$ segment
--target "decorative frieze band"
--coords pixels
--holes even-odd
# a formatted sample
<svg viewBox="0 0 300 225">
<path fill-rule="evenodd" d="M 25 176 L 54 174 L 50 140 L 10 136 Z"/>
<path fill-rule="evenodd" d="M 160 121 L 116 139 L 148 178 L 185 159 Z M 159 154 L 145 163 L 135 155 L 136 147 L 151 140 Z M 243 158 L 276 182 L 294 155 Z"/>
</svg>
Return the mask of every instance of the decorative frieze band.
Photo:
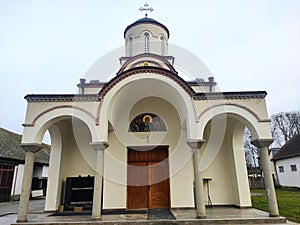
<svg viewBox="0 0 300 225">
<path fill-rule="evenodd" d="M 68 94 L 50 95 L 47 94 L 43 95 L 26 95 L 24 98 L 29 102 L 91 102 L 100 101 L 100 100 L 97 94 L 88 94 L 80 95 Z"/>
<path fill-rule="evenodd" d="M 247 92 L 214 92 L 200 93 L 196 93 L 193 97 L 194 100 L 211 100 L 230 99 L 264 99 L 267 94 L 267 92 L 265 91 L 251 91 Z"/>
</svg>

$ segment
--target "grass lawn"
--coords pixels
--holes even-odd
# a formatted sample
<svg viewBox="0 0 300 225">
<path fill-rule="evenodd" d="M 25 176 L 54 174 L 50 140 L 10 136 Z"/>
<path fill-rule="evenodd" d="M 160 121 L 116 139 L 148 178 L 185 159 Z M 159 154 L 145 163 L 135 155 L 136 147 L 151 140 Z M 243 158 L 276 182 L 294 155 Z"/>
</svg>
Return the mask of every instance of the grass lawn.
<svg viewBox="0 0 300 225">
<path fill-rule="evenodd" d="M 295 222 L 300 223 L 300 190 L 296 189 L 287 189 L 281 188 L 283 189 L 276 189 L 276 192 L 278 204 L 280 215 L 285 217 L 289 220 Z M 259 210 L 268 211 L 267 199 L 266 197 L 265 190 L 251 190 L 252 196 L 252 203 L 253 207 L 259 209 Z"/>
</svg>

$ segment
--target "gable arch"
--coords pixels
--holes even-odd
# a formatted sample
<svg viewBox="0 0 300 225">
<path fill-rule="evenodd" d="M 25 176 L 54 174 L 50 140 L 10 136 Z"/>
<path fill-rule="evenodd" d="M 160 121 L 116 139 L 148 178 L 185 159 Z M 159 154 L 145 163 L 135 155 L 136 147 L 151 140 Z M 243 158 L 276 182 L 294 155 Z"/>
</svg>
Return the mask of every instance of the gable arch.
<svg viewBox="0 0 300 225">
<path fill-rule="evenodd" d="M 81 121 L 87 126 L 90 131 L 92 138 L 93 143 L 98 141 L 98 131 L 96 127 L 95 118 L 86 112 L 75 107 L 53 107 L 55 108 L 46 110 L 37 116 L 34 120 L 34 124 L 27 126 L 25 125 L 23 134 L 22 143 L 41 143 L 46 130 L 57 122 L 66 119 L 75 118 Z"/>
<path fill-rule="evenodd" d="M 99 96 L 101 99 L 101 106 L 99 106 L 98 114 L 100 119 L 99 124 L 102 130 L 108 130 L 108 124 L 110 121 L 113 125 L 113 118 L 116 113 L 120 113 L 120 110 L 114 110 L 113 106 L 118 105 L 119 109 L 123 103 L 127 107 L 134 104 L 135 101 L 151 96 L 160 98 L 172 104 L 177 111 L 179 115 L 181 123 L 186 123 L 188 138 L 195 139 L 197 136 L 196 115 L 191 96 L 193 92 L 190 89 L 186 90 L 183 86 L 185 85 L 175 79 L 171 79 L 170 76 L 174 76 L 174 74 L 168 76 L 160 70 L 161 73 L 156 73 L 146 70 L 135 70 L 130 74 L 126 73 L 121 75 L 118 80 L 111 85 L 99 92 Z M 101 134 L 101 141 L 107 141 L 107 132 Z"/>
<path fill-rule="evenodd" d="M 129 59 L 124 63 L 120 69 L 117 74 L 119 75 L 128 70 L 133 67 L 131 66 L 137 63 L 137 62 L 146 61 L 152 61 L 158 64 L 160 67 L 170 71 L 175 74 L 177 74 L 176 69 L 175 71 L 174 67 L 169 63 L 170 62 L 163 57 L 152 53 L 144 53 L 137 55 Z"/>
</svg>

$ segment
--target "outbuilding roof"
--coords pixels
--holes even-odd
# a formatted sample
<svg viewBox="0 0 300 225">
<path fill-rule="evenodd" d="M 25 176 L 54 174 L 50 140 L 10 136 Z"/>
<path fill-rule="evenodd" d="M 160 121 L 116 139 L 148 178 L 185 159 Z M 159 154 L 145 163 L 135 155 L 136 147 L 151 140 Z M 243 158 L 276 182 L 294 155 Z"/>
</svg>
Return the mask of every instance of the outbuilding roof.
<svg viewBox="0 0 300 225">
<path fill-rule="evenodd" d="M 286 143 L 274 156 L 272 160 L 276 160 L 288 158 L 293 157 L 300 156 L 300 134 L 295 136 Z"/>
<path fill-rule="evenodd" d="M 22 137 L 21 135 L 10 131 L 3 128 L 0 128 L 0 157 L 2 160 L 15 161 L 24 162 L 25 160 L 25 153 L 21 146 L 20 147 Z M 35 154 L 35 163 L 45 164 L 47 165 L 49 164 L 50 146 L 46 144 L 43 144 L 43 148 Z"/>
</svg>

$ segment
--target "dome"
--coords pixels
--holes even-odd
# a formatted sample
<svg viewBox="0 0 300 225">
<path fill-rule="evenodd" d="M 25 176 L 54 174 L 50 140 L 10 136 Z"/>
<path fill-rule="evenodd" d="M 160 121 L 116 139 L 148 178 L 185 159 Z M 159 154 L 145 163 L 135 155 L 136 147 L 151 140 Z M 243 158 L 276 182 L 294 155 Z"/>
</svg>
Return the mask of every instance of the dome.
<svg viewBox="0 0 300 225">
<path fill-rule="evenodd" d="M 127 27 L 124 32 L 124 37 L 126 36 L 126 32 L 131 28 L 134 26 L 141 24 L 152 24 L 157 25 L 164 29 L 167 33 L 169 39 L 169 31 L 166 26 L 157 21 L 153 19 L 148 17 L 143 17 L 145 18 L 142 18 L 136 21 L 128 26 Z"/>
</svg>

